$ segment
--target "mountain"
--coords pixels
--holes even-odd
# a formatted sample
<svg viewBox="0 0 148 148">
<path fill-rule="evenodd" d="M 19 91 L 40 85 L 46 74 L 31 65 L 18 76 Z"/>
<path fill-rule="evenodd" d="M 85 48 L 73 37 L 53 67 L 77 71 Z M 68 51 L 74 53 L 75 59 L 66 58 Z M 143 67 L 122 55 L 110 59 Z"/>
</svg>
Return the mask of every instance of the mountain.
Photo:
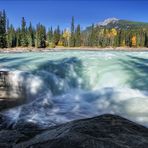
<svg viewBox="0 0 148 148">
<path fill-rule="evenodd" d="M 107 25 L 112 23 L 113 24 L 119 21 L 119 19 L 115 18 L 107 18 L 109 19 L 105 19 L 103 22 L 99 22 L 98 25 L 101 26 L 107 26 Z"/>
<path fill-rule="evenodd" d="M 97 23 L 95 23 L 95 26 L 101 28 L 105 28 L 110 29 L 114 28 L 119 29 L 129 30 L 134 29 L 138 29 L 143 28 L 148 29 L 148 23 L 146 22 L 140 22 L 128 20 L 119 19 L 115 18 L 107 18 L 109 19 L 105 19 L 104 21 Z M 89 32 L 91 30 L 91 26 L 89 26 L 83 31 L 85 32 Z"/>
<path fill-rule="evenodd" d="M 107 19 L 102 22 L 97 23 L 96 26 L 98 26 L 108 28 L 124 29 L 128 29 L 143 28 L 148 28 L 148 23 L 143 22 L 139 22 L 127 20 L 125 20 L 114 18 L 109 18 Z"/>
<path fill-rule="evenodd" d="M 148 47 L 148 23 L 144 22 L 138 22 L 129 20 L 125 20 L 114 18 L 108 18 L 102 22 L 96 23 L 90 26 L 88 26 L 84 31 L 83 29 L 82 35 L 83 41 L 85 46 L 106 47 Z"/>
</svg>

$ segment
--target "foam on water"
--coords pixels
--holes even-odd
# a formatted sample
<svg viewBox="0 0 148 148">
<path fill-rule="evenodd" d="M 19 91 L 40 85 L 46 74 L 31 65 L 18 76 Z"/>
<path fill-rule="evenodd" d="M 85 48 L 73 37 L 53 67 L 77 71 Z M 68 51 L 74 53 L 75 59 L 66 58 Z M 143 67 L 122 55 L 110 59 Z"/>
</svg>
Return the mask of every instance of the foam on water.
<svg viewBox="0 0 148 148">
<path fill-rule="evenodd" d="M 0 67 L 10 71 L 10 80 L 15 90 L 17 88 L 22 89 L 27 101 L 25 104 L 16 107 L 3 112 L 9 119 L 9 122 L 15 127 L 25 122 L 33 122 L 43 127 L 47 127 L 67 122 L 72 120 L 96 116 L 105 113 L 117 114 L 144 125 L 148 126 L 148 73 L 148 55 L 144 52 L 99 52 L 91 51 L 87 52 L 79 51 L 69 51 L 65 52 L 32 53 L 10 54 L 9 55 L 3 54 L 0 55 Z"/>
</svg>

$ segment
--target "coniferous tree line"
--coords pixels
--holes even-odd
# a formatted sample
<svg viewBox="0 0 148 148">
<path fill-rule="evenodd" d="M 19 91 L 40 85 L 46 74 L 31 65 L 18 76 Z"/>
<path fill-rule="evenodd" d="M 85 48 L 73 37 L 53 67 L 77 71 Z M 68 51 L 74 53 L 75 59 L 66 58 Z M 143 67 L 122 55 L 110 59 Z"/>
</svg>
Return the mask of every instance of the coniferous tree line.
<svg viewBox="0 0 148 148">
<path fill-rule="evenodd" d="M 0 47 L 2 48 L 6 47 L 7 42 L 6 41 L 6 14 L 4 10 L 2 11 L 0 11 Z"/>
<path fill-rule="evenodd" d="M 75 27 L 74 17 L 72 17 L 71 25 L 71 29 L 70 31 L 66 29 L 62 31 L 58 25 L 54 30 L 51 26 L 48 30 L 44 25 L 43 25 L 39 23 L 34 27 L 30 21 L 29 25 L 28 26 L 24 17 L 22 17 L 21 23 L 21 27 L 15 28 L 12 23 L 11 25 L 9 22 L 4 9 L 3 11 L 0 11 L 0 48 L 26 47 L 46 48 L 47 47 L 53 48 L 57 46 L 72 47 L 81 47 L 79 46 L 90 47 L 148 47 L 148 27 L 146 28 L 141 27 L 137 28 L 130 29 L 120 28 L 110 28 L 102 27 L 92 24 L 92 26 L 85 30 L 81 30 L 81 26 L 79 24 Z"/>
</svg>

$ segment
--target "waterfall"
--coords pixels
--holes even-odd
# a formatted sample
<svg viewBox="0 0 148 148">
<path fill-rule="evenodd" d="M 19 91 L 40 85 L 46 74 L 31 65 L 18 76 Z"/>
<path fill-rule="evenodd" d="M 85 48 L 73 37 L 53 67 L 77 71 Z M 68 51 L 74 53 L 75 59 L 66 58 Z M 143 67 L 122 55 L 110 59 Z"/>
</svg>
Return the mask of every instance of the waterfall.
<svg viewBox="0 0 148 148">
<path fill-rule="evenodd" d="M 9 84 L 11 89 L 6 90 L 8 91 L 11 97 L 14 96 L 19 98 L 23 98 L 24 102 L 12 108 L 0 112 L 9 118 L 9 124 L 13 125 L 14 128 L 26 123 L 33 123 L 43 127 L 49 127 L 77 119 L 96 116 L 105 113 L 117 114 L 144 125 L 148 127 L 148 95 L 147 91 L 148 85 L 148 70 L 148 62 L 146 54 L 143 52 L 134 52 L 130 53 L 126 52 L 86 52 L 69 51 L 67 52 L 58 52 L 36 53 L 30 53 L 12 54 L 8 55 L 4 54 L 0 55 L 1 66 L 7 70 Z"/>
</svg>

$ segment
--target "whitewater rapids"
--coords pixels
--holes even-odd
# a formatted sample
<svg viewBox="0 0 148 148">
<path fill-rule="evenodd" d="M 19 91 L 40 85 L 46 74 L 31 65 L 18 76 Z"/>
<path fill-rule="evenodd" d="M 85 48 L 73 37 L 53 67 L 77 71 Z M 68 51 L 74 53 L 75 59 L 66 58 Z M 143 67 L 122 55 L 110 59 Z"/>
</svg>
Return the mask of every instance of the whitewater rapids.
<svg viewBox="0 0 148 148">
<path fill-rule="evenodd" d="M 72 120 L 85 118 L 108 113 L 120 115 L 140 124 L 148 127 L 148 56 L 147 52 L 127 52 L 99 51 L 101 52 L 93 51 L 65 51 L 61 52 L 47 52 L 25 53 L 13 53 L 5 54 L 7 53 L 0 54 L 0 70 L 4 69 L 10 72 L 11 85 L 12 84 L 14 88 L 20 87 L 24 90 L 22 94 L 26 96 L 26 103 L 22 105 L 3 111 L 2 114 L 6 115 L 10 124 L 15 127 L 23 122 L 34 123 L 42 127 L 48 127 L 67 122 Z"/>
</svg>

